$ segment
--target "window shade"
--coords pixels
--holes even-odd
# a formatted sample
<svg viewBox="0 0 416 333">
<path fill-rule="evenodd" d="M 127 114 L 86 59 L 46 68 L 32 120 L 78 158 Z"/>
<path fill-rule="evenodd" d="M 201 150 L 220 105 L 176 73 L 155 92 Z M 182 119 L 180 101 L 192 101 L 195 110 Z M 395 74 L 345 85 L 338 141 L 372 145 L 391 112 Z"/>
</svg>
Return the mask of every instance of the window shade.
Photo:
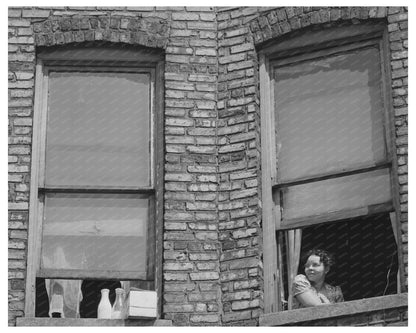
<svg viewBox="0 0 416 333">
<path fill-rule="evenodd" d="M 77 269 L 127 271 L 145 271 L 147 255 L 146 244 L 149 208 L 149 198 L 143 195 L 129 194 L 70 194 L 47 194 L 45 200 L 44 222 L 42 236 L 42 260 L 41 267 L 47 269 Z"/>
<path fill-rule="evenodd" d="M 76 186 L 150 186 L 150 75 L 145 73 L 95 72 L 51 72 L 49 76 L 49 102 L 46 153 L 46 169 L 45 182 L 47 186 L 69 185 Z"/>
<path fill-rule="evenodd" d="M 327 57 L 299 62 L 275 68 L 274 74 L 275 84 L 275 99 L 278 157 L 277 175 L 279 181 L 286 181 L 354 168 L 373 165 L 386 160 L 386 154 L 383 127 L 382 97 L 380 89 L 381 79 L 379 51 L 376 46 Z"/>
<path fill-rule="evenodd" d="M 390 170 L 386 168 L 380 170 L 330 179 L 293 186 L 284 191 L 283 202 L 283 220 L 303 217 L 314 216 L 342 210 L 354 209 L 387 202 L 391 200 L 392 196 L 390 186 Z"/>
</svg>

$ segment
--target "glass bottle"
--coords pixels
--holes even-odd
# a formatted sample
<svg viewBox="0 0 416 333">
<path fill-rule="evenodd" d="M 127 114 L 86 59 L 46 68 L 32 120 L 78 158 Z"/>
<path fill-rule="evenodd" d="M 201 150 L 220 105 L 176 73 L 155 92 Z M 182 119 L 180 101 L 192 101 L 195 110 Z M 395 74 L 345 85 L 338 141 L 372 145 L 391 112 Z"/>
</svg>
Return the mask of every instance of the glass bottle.
<svg viewBox="0 0 416 333">
<path fill-rule="evenodd" d="M 99 305 L 98 304 L 97 318 L 104 319 L 111 319 L 111 315 L 112 309 L 111 304 L 109 298 L 109 289 L 101 289 L 101 299 Z"/>
<path fill-rule="evenodd" d="M 125 294 L 124 289 L 120 288 L 116 288 L 116 298 L 112 308 L 112 314 L 111 318 L 114 319 L 122 319 L 124 318 L 125 308 Z"/>
</svg>

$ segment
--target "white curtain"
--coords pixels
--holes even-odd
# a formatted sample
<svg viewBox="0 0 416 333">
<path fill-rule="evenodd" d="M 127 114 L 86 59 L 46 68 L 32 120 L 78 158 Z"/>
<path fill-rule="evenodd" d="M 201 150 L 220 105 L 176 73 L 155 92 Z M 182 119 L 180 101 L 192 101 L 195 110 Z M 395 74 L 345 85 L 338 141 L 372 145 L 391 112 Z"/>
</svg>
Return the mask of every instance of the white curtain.
<svg viewBox="0 0 416 333">
<path fill-rule="evenodd" d="M 294 278 L 297 274 L 299 265 L 301 245 L 302 231 L 301 229 L 290 230 L 286 231 L 287 256 L 288 270 L 288 310 L 292 309 L 293 305 L 293 297 L 292 286 Z"/>
<path fill-rule="evenodd" d="M 398 239 L 397 228 L 397 224 L 396 213 L 394 212 L 390 212 L 390 214 L 389 214 L 392 227 L 396 243 L 397 248 L 398 246 Z M 400 293 L 401 291 L 400 268 L 397 272 L 397 292 Z"/>
<path fill-rule="evenodd" d="M 79 306 L 82 299 L 81 284 L 82 280 L 47 279 L 45 280 L 45 284 L 49 300 L 49 316 L 52 317 L 52 312 L 60 313 L 62 318 L 79 318 Z M 51 259 L 52 263 L 48 262 L 45 264 L 53 264 L 57 266 L 70 269 L 71 266 L 66 259 L 63 249 L 58 246 Z M 47 262 L 50 260 L 47 256 L 42 259 Z"/>
<path fill-rule="evenodd" d="M 49 317 L 52 317 L 52 313 L 60 313 L 61 318 L 79 318 L 80 316 L 79 307 L 83 297 L 81 289 L 82 280 L 49 279 L 45 279 L 45 284 L 48 295 L 49 303 Z M 47 264 L 59 267 L 63 267 L 68 269 L 72 268 L 70 263 L 66 259 L 63 249 L 59 246 L 54 253 L 53 258 L 44 257 L 43 260 L 48 262 Z M 127 295 L 130 289 L 130 281 L 121 281 L 121 287 L 125 290 Z M 86 268 L 84 264 L 82 268 Z"/>
<path fill-rule="evenodd" d="M 52 317 L 52 313 L 60 313 L 62 318 L 79 318 L 79 306 L 82 299 L 81 284 L 82 280 L 45 279 L 45 283 L 48 294 L 49 300 L 49 316 Z"/>
<path fill-rule="evenodd" d="M 277 274 L 278 284 L 278 311 L 281 311 L 286 309 L 287 300 L 286 300 L 285 296 L 284 283 L 283 264 L 284 260 L 283 255 L 284 251 L 283 247 L 284 241 L 284 235 L 281 231 L 278 234 L 278 244 L 277 248 L 278 254 L 277 252 L 278 268 Z"/>
</svg>

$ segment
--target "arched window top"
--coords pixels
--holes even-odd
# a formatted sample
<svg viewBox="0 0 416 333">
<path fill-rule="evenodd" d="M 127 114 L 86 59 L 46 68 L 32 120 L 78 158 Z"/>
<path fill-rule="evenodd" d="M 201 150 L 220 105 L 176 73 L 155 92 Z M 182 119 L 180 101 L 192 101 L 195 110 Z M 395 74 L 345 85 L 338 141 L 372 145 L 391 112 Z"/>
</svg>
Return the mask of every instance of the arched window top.
<svg viewBox="0 0 416 333">
<path fill-rule="evenodd" d="M 368 22 L 384 20 L 388 13 L 387 7 L 281 7 L 264 13 L 250 22 L 250 27 L 255 45 L 263 48 L 268 42 L 289 34 L 294 31 L 305 30 L 306 27 L 308 31 L 316 28 L 320 29 L 324 27 L 333 27 L 345 24 L 367 23 Z"/>
<path fill-rule="evenodd" d="M 140 45 L 153 48 L 165 48 L 167 44 L 169 33 L 169 28 L 168 21 L 153 17 L 145 18 L 140 17 L 94 16 L 64 17 L 53 17 L 53 16 L 42 22 L 35 23 L 33 27 L 36 46 L 46 46 L 61 45 L 94 41 L 98 42 L 102 41 L 135 45 Z"/>
</svg>

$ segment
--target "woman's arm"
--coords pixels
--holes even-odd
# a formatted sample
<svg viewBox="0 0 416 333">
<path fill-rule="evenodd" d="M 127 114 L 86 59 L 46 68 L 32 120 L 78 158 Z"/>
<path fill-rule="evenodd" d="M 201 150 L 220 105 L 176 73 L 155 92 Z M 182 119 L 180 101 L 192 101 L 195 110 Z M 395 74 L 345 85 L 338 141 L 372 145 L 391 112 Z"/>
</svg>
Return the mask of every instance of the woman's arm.
<svg viewBox="0 0 416 333">
<path fill-rule="evenodd" d="M 307 290 L 295 296 L 298 301 L 304 306 L 306 307 L 310 307 L 320 305 L 326 304 L 328 303 L 323 303 L 321 299 L 312 291 L 311 290 Z"/>
</svg>

